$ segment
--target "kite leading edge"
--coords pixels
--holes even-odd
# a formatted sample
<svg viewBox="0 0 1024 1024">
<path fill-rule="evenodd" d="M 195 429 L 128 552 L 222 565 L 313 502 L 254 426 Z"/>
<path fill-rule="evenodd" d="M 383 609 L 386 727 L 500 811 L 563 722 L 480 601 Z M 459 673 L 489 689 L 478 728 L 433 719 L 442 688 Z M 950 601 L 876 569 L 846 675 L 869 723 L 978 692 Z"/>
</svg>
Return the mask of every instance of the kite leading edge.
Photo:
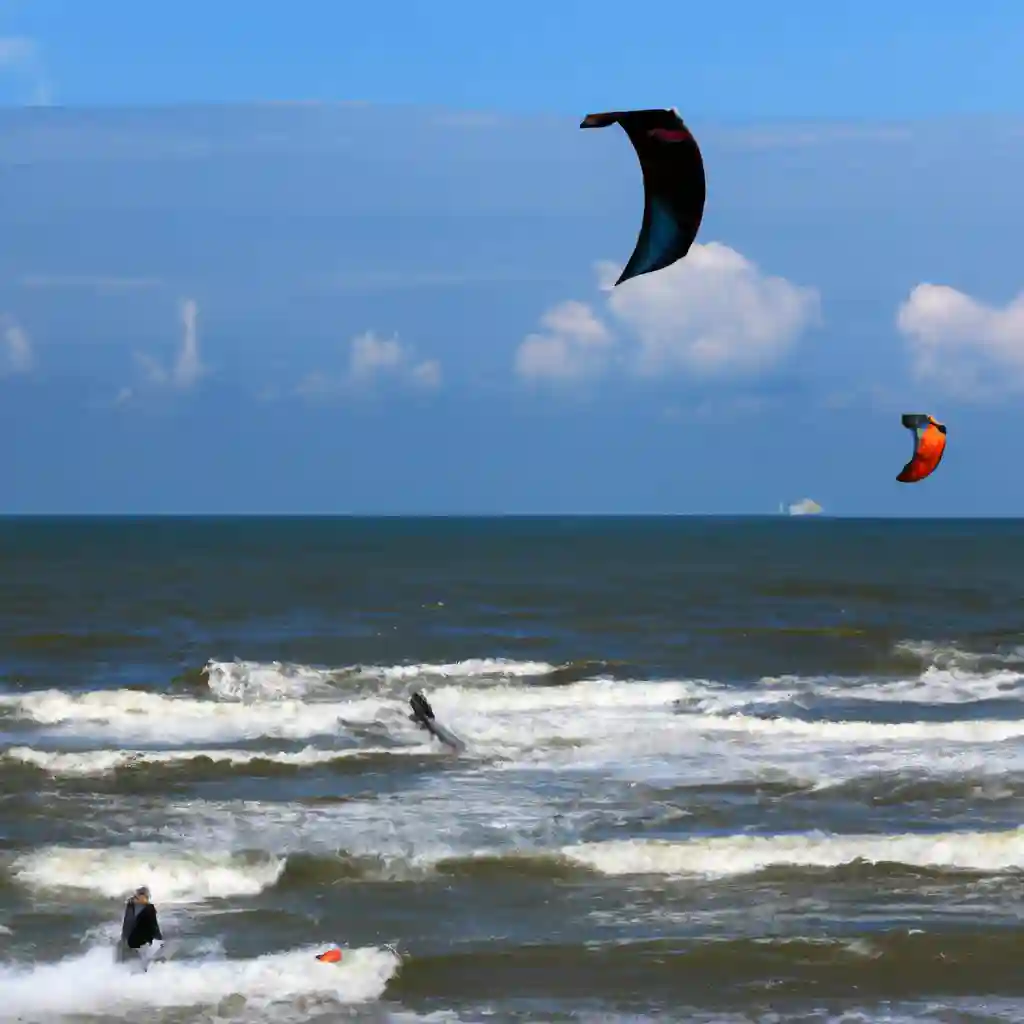
<svg viewBox="0 0 1024 1024">
<path fill-rule="evenodd" d="M 706 182 L 702 155 L 694 137 L 673 108 L 587 114 L 580 128 L 599 128 L 618 123 L 626 133 L 636 152 L 642 170 L 645 198 L 643 220 L 634 250 L 616 285 L 637 276 L 666 268 L 686 255 L 696 237 L 702 220 L 706 196 Z"/>
</svg>

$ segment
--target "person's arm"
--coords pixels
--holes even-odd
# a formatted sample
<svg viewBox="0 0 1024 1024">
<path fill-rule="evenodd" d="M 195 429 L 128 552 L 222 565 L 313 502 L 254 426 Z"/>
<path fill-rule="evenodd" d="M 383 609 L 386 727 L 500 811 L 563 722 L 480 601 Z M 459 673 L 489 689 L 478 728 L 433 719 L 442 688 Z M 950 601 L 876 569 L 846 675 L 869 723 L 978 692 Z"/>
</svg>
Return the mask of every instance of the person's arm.
<svg viewBox="0 0 1024 1024">
<path fill-rule="evenodd" d="M 122 941 L 127 942 L 131 932 L 134 921 L 134 907 L 130 899 L 126 903 L 122 926 L 121 937 Z"/>
<path fill-rule="evenodd" d="M 153 926 L 153 933 L 155 938 L 163 942 L 163 937 L 158 922 L 156 908 L 152 906 L 153 916 L 152 920 Z"/>
</svg>

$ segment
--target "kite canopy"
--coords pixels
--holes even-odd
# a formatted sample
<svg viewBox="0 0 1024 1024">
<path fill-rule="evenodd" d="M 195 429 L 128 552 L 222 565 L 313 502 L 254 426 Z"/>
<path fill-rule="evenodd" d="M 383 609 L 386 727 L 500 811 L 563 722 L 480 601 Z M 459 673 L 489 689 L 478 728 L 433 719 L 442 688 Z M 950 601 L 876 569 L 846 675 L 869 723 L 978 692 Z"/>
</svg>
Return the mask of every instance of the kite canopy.
<svg viewBox="0 0 1024 1024">
<path fill-rule="evenodd" d="M 588 114 L 582 122 L 580 128 L 599 128 L 618 123 L 627 134 L 637 154 L 642 170 L 645 194 L 645 204 L 642 224 L 634 252 L 615 285 L 637 276 L 669 267 L 687 254 L 699 230 L 706 198 L 706 183 L 702 157 L 696 141 L 674 108 Z"/>
<path fill-rule="evenodd" d="M 913 456 L 897 477 L 898 481 L 906 483 L 919 482 L 933 473 L 941 461 L 945 450 L 947 438 L 947 427 L 926 414 L 904 414 L 901 418 L 902 426 L 915 432 L 915 444 Z"/>
</svg>

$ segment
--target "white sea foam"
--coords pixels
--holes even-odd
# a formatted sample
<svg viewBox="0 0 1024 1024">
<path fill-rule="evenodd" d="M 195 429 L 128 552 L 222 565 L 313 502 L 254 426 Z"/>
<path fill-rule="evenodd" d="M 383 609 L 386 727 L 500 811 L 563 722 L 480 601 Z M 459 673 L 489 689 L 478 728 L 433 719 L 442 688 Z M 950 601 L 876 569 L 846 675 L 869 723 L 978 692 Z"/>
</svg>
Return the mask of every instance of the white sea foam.
<svg viewBox="0 0 1024 1024">
<path fill-rule="evenodd" d="M 307 697 L 333 693 L 371 682 L 376 692 L 391 696 L 397 696 L 399 683 L 404 694 L 409 682 L 432 682 L 455 679 L 464 680 L 515 679 L 548 675 L 556 667 L 546 662 L 531 661 L 525 662 L 496 658 L 474 658 L 451 663 L 427 663 L 387 666 L 374 665 L 327 668 L 277 662 L 267 664 L 239 659 L 230 662 L 210 660 L 204 669 L 210 691 L 220 699 L 241 701 Z"/>
<path fill-rule="evenodd" d="M 919 659 L 928 666 L 942 668 L 975 668 L 982 664 L 997 665 L 1018 665 L 1024 668 L 1024 645 L 1003 646 L 997 649 L 985 651 L 969 650 L 957 644 L 905 639 L 895 643 L 895 653 L 903 653 Z"/>
<path fill-rule="evenodd" d="M 0 706 L 6 705 L 14 714 L 49 729 L 59 735 L 153 744 L 238 741 L 263 737 L 296 740 L 343 734 L 347 724 L 368 724 L 376 721 L 384 709 L 395 705 L 372 697 L 349 701 L 316 702 L 288 699 L 247 704 L 167 695 L 131 690 L 95 691 L 78 694 L 49 690 L 0 698 Z"/>
<path fill-rule="evenodd" d="M 468 741 L 463 763 L 540 770 L 605 772 L 614 777 L 637 781 L 684 775 L 692 781 L 751 779 L 775 772 L 809 783 L 850 778 L 867 770 L 891 771 L 903 764 L 921 771 L 975 770 L 983 756 L 992 772 L 1017 770 L 1024 766 L 1024 755 L 1012 741 L 1024 737 L 1024 720 L 971 720 L 944 722 L 807 721 L 779 714 L 772 718 L 750 714 L 743 702 L 760 700 L 756 693 L 729 692 L 713 682 L 697 680 L 650 682 L 596 679 L 558 687 L 535 687 L 513 682 L 450 682 L 427 692 L 440 720 Z M 6 754 L 56 773 L 97 774 L 131 762 L 157 763 L 202 756 L 237 763 L 266 757 L 284 764 L 311 764 L 385 749 L 353 745 L 331 754 L 313 748 L 291 753 L 139 750 L 139 745 L 222 744 L 245 739 L 312 739 L 329 732 L 344 733 L 346 744 L 358 744 L 363 727 L 384 730 L 397 745 L 394 753 L 445 752 L 409 722 L 405 698 L 356 695 L 347 700 L 300 700 L 290 697 L 247 701 L 187 698 L 125 690 L 72 695 L 54 691 L 0 697 L 8 712 L 45 727 L 47 737 L 105 742 L 113 749 L 81 752 L 42 750 L 24 743 Z"/>
<path fill-rule="evenodd" d="M 740 712 L 748 705 L 780 704 L 796 696 L 855 697 L 879 701 L 963 702 L 995 696 L 1024 695 L 1024 675 L 1003 669 L 987 673 L 954 673 L 931 665 L 914 679 L 887 680 L 784 677 L 766 678 L 756 685 L 739 688 L 701 679 L 656 682 L 597 678 L 562 687 L 523 686 L 522 679 L 553 670 L 549 663 L 478 659 L 449 664 L 331 669 L 273 663 L 211 661 L 206 668 L 212 701 L 127 690 L 72 694 L 54 690 L 0 697 L 0 706 L 42 725 L 149 734 L 155 717 L 165 720 L 165 728 L 194 740 L 207 736 L 303 738 L 337 730 L 339 722 L 367 723 L 386 713 L 404 710 L 409 687 L 340 692 L 334 681 L 351 678 L 412 681 L 432 677 L 431 700 L 438 708 L 450 705 L 456 713 L 492 715 L 517 712 L 660 707 L 680 700 L 686 709 L 707 713 Z"/>
<path fill-rule="evenodd" d="M 292 1009 L 306 1020 L 310 1011 L 329 1012 L 332 1006 L 377 1000 L 399 968 L 399 961 L 390 951 L 376 948 L 345 950 L 340 964 L 324 964 L 314 957 L 333 942 L 327 938 L 322 945 L 241 960 L 218 959 L 154 961 L 147 974 L 134 974 L 113 962 L 110 948 L 99 948 L 54 963 L 0 967 L 0 1020 L 51 1021 L 56 1017 L 89 1014 L 114 1015 L 137 1020 L 154 1011 L 205 1007 L 217 1011 L 219 1019 L 243 1018 L 255 1011 Z M 235 1006 L 221 1002 L 232 997 L 239 999 Z"/>
<path fill-rule="evenodd" d="M 563 847 L 561 854 L 567 859 L 607 875 L 657 874 L 720 877 L 753 873 L 772 867 L 785 866 L 831 868 L 861 861 L 872 863 L 895 863 L 924 868 L 941 868 L 993 872 L 1014 871 L 1024 868 L 1024 828 L 997 832 L 960 832 L 919 835 L 840 835 L 823 833 L 765 836 L 742 835 L 674 841 L 632 839 Z"/>
<path fill-rule="evenodd" d="M 499 658 L 473 658 L 451 663 L 434 664 L 429 663 L 393 666 L 375 666 L 361 668 L 362 673 L 367 676 L 378 676 L 387 680 L 404 681 L 422 679 L 457 678 L 461 679 L 478 678 L 519 678 L 543 676 L 555 671 L 556 666 L 546 662 L 536 661 L 523 662 Z"/>
<path fill-rule="evenodd" d="M 102 775 L 132 766 L 182 764 L 203 759 L 216 763 L 242 766 L 260 762 L 299 767 L 320 765 L 373 756 L 413 755 L 418 756 L 438 755 L 438 747 L 422 744 L 414 747 L 361 747 L 337 750 L 309 747 L 294 752 L 237 750 L 224 748 L 160 750 L 121 750 L 62 751 L 42 750 L 24 746 L 8 748 L 0 757 L 32 765 L 54 775 L 72 775 L 89 776 Z"/>
<path fill-rule="evenodd" d="M 312 805 L 250 801 L 213 801 L 185 800 L 168 802 L 148 823 L 136 820 L 135 827 L 153 828 L 146 837 L 168 844 L 201 850 L 229 849 L 265 852 L 276 857 L 308 852 L 328 858 L 340 851 L 402 871 L 407 868 L 424 869 L 443 859 L 470 855 L 476 851 L 512 852 L 524 845 L 548 845 L 571 839 L 576 833 L 576 817 L 569 808 L 564 818 L 556 820 L 560 807 L 557 797 L 541 794 L 521 780 L 492 775 L 445 773 L 402 791 L 371 798 Z"/>
<path fill-rule="evenodd" d="M 929 722 L 882 723 L 859 721 L 825 722 L 783 718 L 764 718 L 736 714 L 727 716 L 705 716 L 694 727 L 700 731 L 803 737 L 839 743 L 875 743 L 913 741 L 952 743 L 998 743 L 1024 736 L 1024 720 L 975 720 L 933 723 Z"/>
<path fill-rule="evenodd" d="M 57 889 L 74 889 L 96 893 L 112 899 L 126 896 L 141 884 L 149 885 L 158 903 L 197 903 L 207 899 L 255 895 L 276 884 L 285 867 L 285 858 L 269 856 L 247 858 L 230 853 L 153 844 L 133 844 L 128 846 L 101 848 L 48 847 L 23 855 L 14 861 L 10 872 L 23 885 L 47 892 Z"/>
<path fill-rule="evenodd" d="M 335 687 L 337 672 L 299 664 L 277 662 L 267 663 L 237 660 L 230 662 L 209 661 L 204 669 L 209 689 L 218 699 L 245 702 L 255 700 L 299 699 L 316 695 L 337 694 Z"/>
<path fill-rule="evenodd" d="M 807 698 L 848 700 L 853 699 L 883 703 L 932 704 L 965 704 L 996 699 L 1024 701 L 1024 674 L 1007 669 L 998 669 L 986 672 L 947 669 L 930 666 L 917 677 L 881 681 L 868 678 L 838 679 L 834 677 L 766 677 L 760 681 L 759 688 L 728 692 L 708 697 L 709 701 L 719 699 L 723 708 Z"/>
<path fill-rule="evenodd" d="M 1024 870 L 1024 829 L 922 834 L 845 835 L 820 832 L 761 836 L 739 835 L 672 840 L 632 839 L 560 844 L 536 829 L 540 816 L 536 806 L 521 814 L 518 821 L 501 822 L 495 808 L 488 822 L 480 804 L 475 824 L 467 817 L 440 837 L 407 813 L 387 819 L 395 804 L 380 809 L 379 815 L 333 811 L 311 812 L 283 806 L 264 810 L 239 808 L 239 817 L 232 821 L 218 816 L 216 808 L 197 806 L 173 828 L 186 830 L 178 842 L 144 847 L 79 850 L 48 848 L 20 859 L 13 868 L 15 879 L 39 889 L 76 888 L 112 898 L 120 897 L 142 882 L 150 885 L 158 902 L 193 904 L 212 897 L 254 895 L 275 884 L 286 866 L 284 850 L 316 849 L 319 841 L 326 855 L 342 837 L 349 852 L 376 860 L 380 874 L 397 878 L 429 871 L 450 858 L 533 855 L 555 850 L 562 858 L 608 876 L 645 875 L 724 877 L 756 873 L 772 867 L 831 868 L 861 862 L 992 873 Z M 239 844 L 257 842 L 281 852 L 261 859 L 195 852 L 219 844 Z"/>
</svg>

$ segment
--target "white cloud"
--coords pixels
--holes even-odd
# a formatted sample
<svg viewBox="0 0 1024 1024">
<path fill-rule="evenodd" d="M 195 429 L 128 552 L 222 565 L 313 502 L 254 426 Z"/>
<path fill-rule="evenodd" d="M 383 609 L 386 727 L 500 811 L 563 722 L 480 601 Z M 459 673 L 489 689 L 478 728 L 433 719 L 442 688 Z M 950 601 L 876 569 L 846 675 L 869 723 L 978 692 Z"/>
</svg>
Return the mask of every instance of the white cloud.
<svg viewBox="0 0 1024 1024">
<path fill-rule="evenodd" d="M 396 338 L 380 338 L 372 332 L 367 332 L 351 340 L 350 346 L 350 375 L 355 380 L 369 380 L 382 373 L 396 370 L 402 364 L 405 353 Z"/>
<path fill-rule="evenodd" d="M 605 311 L 618 329 L 613 331 L 588 305 L 577 302 L 562 303 L 541 317 L 545 332 L 528 336 L 517 350 L 516 368 L 521 377 L 575 379 L 603 372 L 613 361 L 621 361 L 638 377 L 682 373 L 701 379 L 752 374 L 774 365 L 792 349 L 802 333 L 821 318 L 818 292 L 780 277 L 768 276 L 742 254 L 721 243 L 695 244 L 685 259 L 660 272 L 639 277 L 612 288 L 620 268 L 604 261 L 597 266 L 600 286 L 606 292 Z"/>
<path fill-rule="evenodd" d="M 426 360 L 416 365 L 411 372 L 411 379 L 418 386 L 430 390 L 440 387 L 442 380 L 440 363 L 436 360 Z"/>
<path fill-rule="evenodd" d="M 181 310 L 183 329 L 182 348 L 173 370 L 173 380 L 179 387 L 190 387 L 205 371 L 200 360 L 196 324 L 198 309 L 196 301 L 189 298 L 182 303 Z"/>
<path fill-rule="evenodd" d="M 313 371 L 295 386 L 295 393 L 301 397 L 313 400 L 326 398 L 340 389 L 336 381 L 319 371 Z M 267 400 L 272 400 L 277 397 L 276 391 L 271 388 L 265 392 Z"/>
<path fill-rule="evenodd" d="M 29 373 L 35 363 L 31 341 L 25 329 L 21 327 L 13 317 L 6 315 L 0 316 L 0 339 L 2 343 L 0 350 L 0 376 Z"/>
<path fill-rule="evenodd" d="M 31 38 L 16 36 L 0 37 L 0 71 L 20 78 L 27 84 L 29 91 L 26 95 L 26 104 L 33 106 L 48 106 L 52 101 L 52 87 L 42 63 L 37 44 Z"/>
<path fill-rule="evenodd" d="M 614 340 L 609 330 L 595 315 L 589 306 L 577 301 L 566 301 L 544 313 L 541 318 L 542 332 L 526 336 L 516 354 L 516 369 L 520 376 L 530 379 L 540 378 L 574 380 L 598 374 L 605 368 Z"/>
<path fill-rule="evenodd" d="M 198 305 L 194 299 L 185 299 L 180 306 L 180 313 L 182 321 L 182 332 L 181 347 L 173 364 L 167 369 L 149 354 L 138 353 L 136 357 L 153 383 L 185 390 L 193 386 L 206 371 L 201 361 L 200 356 L 197 329 Z"/>
<path fill-rule="evenodd" d="M 416 362 L 411 348 L 400 343 L 396 337 L 382 338 L 372 332 L 366 332 L 350 341 L 350 377 L 352 381 L 369 383 L 375 377 L 389 374 L 403 377 L 415 384 L 426 387 L 438 387 L 441 382 L 441 365 L 435 360 Z"/>
<path fill-rule="evenodd" d="M 342 393 L 364 393 L 372 389 L 374 382 L 381 378 L 397 379 L 417 388 L 433 391 L 442 385 L 442 370 L 438 360 L 417 360 L 412 348 L 400 342 L 397 337 L 382 337 L 371 330 L 351 339 L 349 346 L 348 373 L 339 378 L 318 370 L 309 374 L 296 388 L 297 394 L 309 398 L 326 398 Z"/>
<path fill-rule="evenodd" d="M 906 339 L 910 353 L 912 372 L 919 381 L 932 383 L 953 396 L 978 399 L 998 394 L 1024 391 L 1024 291 L 1002 307 L 990 306 L 952 287 L 922 283 L 915 287 L 897 311 L 897 327 Z"/>
<path fill-rule="evenodd" d="M 635 334 L 640 344 L 638 371 L 648 374 L 679 370 L 702 377 L 758 371 L 778 361 L 819 315 L 819 297 L 813 289 L 797 286 L 784 278 L 764 275 L 754 263 L 726 245 L 715 242 L 693 246 L 687 257 L 662 272 L 637 278 L 611 291 L 607 305 L 616 318 Z M 609 288 L 618 275 L 618 268 L 604 263 L 605 286 Z"/>
</svg>

